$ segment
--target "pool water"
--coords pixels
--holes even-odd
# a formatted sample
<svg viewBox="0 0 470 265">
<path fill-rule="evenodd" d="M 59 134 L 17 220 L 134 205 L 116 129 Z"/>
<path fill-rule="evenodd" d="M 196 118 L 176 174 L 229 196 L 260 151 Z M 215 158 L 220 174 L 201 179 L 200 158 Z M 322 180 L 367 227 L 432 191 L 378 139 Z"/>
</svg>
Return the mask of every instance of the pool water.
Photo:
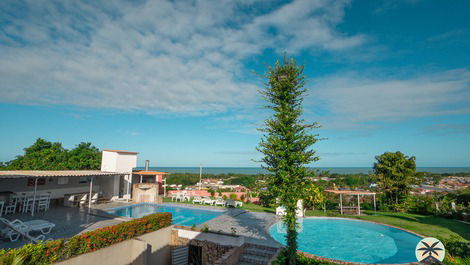
<svg viewBox="0 0 470 265">
<path fill-rule="evenodd" d="M 183 225 L 187 226 L 198 225 L 221 215 L 224 211 L 216 210 L 209 210 L 193 208 L 189 207 L 169 206 L 157 204 L 147 203 L 142 203 L 133 205 L 110 209 L 107 212 L 114 215 L 135 218 L 139 218 L 153 213 L 164 212 L 169 212 L 172 214 L 172 218 L 173 224 Z"/>
<path fill-rule="evenodd" d="M 305 218 L 300 223 L 300 231 L 298 237 L 298 249 L 301 251 L 328 258 L 345 261 L 370 264 L 394 264 L 416 262 L 415 251 L 416 246 L 421 238 L 411 233 L 398 229 L 387 226 L 374 223 L 356 220 L 335 218 Z M 269 232 L 274 239 L 280 243 L 285 245 L 286 228 L 281 222 L 275 224 L 271 227 Z"/>
</svg>

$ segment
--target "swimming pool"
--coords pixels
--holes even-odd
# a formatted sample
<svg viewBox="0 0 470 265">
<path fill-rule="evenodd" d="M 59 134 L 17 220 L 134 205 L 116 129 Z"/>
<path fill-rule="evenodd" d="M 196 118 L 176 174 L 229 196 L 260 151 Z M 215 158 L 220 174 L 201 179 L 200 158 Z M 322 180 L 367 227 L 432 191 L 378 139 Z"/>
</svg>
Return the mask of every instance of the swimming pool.
<svg viewBox="0 0 470 265">
<path fill-rule="evenodd" d="M 153 213 L 164 212 L 169 212 L 172 214 L 172 218 L 173 224 L 183 225 L 187 226 L 198 225 L 221 215 L 225 211 L 217 210 L 211 210 L 201 209 L 189 207 L 171 206 L 158 204 L 148 203 L 142 203 L 138 204 L 115 208 L 107 210 L 108 213 L 114 215 L 127 217 L 136 218 L 142 217 Z"/>
<path fill-rule="evenodd" d="M 301 251 L 328 258 L 345 261 L 370 264 L 372 263 L 379 264 L 394 264 L 416 262 L 415 251 L 416 246 L 421 239 L 418 236 L 396 228 L 369 222 L 357 220 L 338 218 L 305 218 L 300 224 L 300 231 L 298 237 L 298 249 Z M 270 227 L 269 231 L 272 237 L 280 243 L 285 245 L 285 226 L 281 223 L 277 223 Z"/>
</svg>

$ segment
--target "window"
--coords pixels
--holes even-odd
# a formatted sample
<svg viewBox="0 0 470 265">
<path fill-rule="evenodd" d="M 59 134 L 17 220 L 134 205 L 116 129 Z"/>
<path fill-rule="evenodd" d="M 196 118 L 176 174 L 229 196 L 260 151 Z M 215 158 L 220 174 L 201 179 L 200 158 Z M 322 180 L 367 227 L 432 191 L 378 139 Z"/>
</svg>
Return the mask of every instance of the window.
<svg viewBox="0 0 470 265">
<path fill-rule="evenodd" d="M 69 178 L 67 177 L 58 177 L 58 179 L 57 184 L 60 185 L 64 185 L 69 183 Z"/>
<path fill-rule="evenodd" d="M 89 177 L 81 177 L 80 176 L 79 181 L 80 184 L 89 183 Z"/>
<path fill-rule="evenodd" d="M 46 179 L 44 178 L 38 178 L 37 180 L 37 184 L 38 186 L 43 185 L 45 185 L 46 181 Z M 27 182 L 27 186 L 34 186 L 35 184 L 35 178 L 29 178 Z"/>
</svg>

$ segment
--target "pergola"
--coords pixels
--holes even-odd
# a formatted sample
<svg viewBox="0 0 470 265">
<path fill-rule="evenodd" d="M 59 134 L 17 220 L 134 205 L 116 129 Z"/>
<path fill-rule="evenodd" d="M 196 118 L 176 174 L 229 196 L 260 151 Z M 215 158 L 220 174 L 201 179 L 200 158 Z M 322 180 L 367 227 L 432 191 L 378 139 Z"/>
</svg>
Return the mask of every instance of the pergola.
<svg viewBox="0 0 470 265">
<path fill-rule="evenodd" d="M 357 195 L 357 207 L 358 215 L 362 214 L 361 213 L 360 202 L 360 196 L 368 196 L 372 195 L 373 197 L 374 207 L 374 211 L 376 211 L 376 196 L 375 198 L 376 193 L 374 192 L 369 191 L 365 190 L 324 190 L 327 192 L 335 194 L 339 194 L 340 198 L 340 213 L 343 214 L 343 209 L 342 196 L 345 195 L 350 195 L 354 196 Z"/>
</svg>

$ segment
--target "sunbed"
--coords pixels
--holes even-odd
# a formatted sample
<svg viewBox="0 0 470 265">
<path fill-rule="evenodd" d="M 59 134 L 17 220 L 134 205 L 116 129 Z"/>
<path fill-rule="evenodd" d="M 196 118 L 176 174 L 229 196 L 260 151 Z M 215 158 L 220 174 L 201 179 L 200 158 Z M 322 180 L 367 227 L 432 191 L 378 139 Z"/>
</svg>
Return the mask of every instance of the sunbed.
<svg viewBox="0 0 470 265">
<path fill-rule="evenodd" d="M 215 203 L 216 207 L 218 205 L 225 206 L 226 205 L 226 201 L 222 199 L 218 198 L 220 199 L 216 199 Z"/>
<path fill-rule="evenodd" d="M 36 241 L 43 240 L 45 234 L 49 234 L 56 225 L 46 220 L 34 220 L 23 222 L 17 219 L 11 222 L 4 218 L 0 217 L 0 221 L 8 227 L 1 230 L 1 236 L 8 238 L 13 242 L 18 240 L 21 235 L 28 238 L 32 241 Z M 37 231 L 42 233 L 41 236 L 34 238 L 28 234 L 32 231 Z"/>
</svg>

